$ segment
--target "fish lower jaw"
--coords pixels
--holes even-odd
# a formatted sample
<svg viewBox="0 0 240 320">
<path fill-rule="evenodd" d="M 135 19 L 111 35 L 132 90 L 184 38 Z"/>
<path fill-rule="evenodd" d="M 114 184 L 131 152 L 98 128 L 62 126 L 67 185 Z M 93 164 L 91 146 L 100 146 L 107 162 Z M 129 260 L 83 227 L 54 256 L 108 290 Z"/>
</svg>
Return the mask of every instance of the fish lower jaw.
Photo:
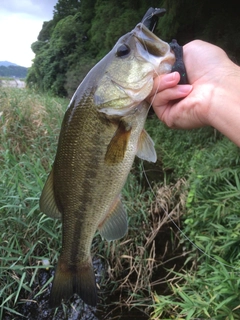
<svg viewBox="0 0 240 320">
<path fill-rule="evenodd" d="M 167 62 L 160 64 L 160 66 L 156 69 L 156 73 L 157 75 L 170 73 L 172 69 L 173 64 L 172 60 L 172 59 L 168 61 L 170 62 L 165 61 Z"/>
</svg>

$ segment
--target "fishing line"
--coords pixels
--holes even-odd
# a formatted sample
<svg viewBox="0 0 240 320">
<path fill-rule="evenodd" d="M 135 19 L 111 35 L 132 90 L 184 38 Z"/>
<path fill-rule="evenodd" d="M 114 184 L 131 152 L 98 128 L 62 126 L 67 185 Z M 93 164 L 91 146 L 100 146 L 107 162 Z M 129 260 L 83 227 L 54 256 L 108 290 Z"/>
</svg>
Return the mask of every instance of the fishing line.
<svg viewBox="0 0 240 320">
<path fill-rule="evenodd" d="M 198 250 L 200 252 L 211 260 L 216 262 L 222 265 L 230 268 L 234 270 L 239 270 L 239 269 L 230 265 L 220 261 L 216 259 L 204 251 L 191 240 L 181 229 L 175 222 L 171 216 L 159 202 L 158 204 L 163 211 L 167 216 L 173 224 L 186 240 L 190 242 L 192 246 Z M 141 162 L 142 170 L 143 172 L 148 185 L 155 198 L 157 199 L 157 197 L 155 193 L 147 176 L 144 166 L 143 161 Z M 149 107 L 148 111 L 149 111 L 156 96 L 158 92 L 158 90 L 160 86 L 160 82 L 159 82 L 150 104 Z M 144 45 L 144 47 L 150 58 L 150 56 L 146 44 L 144 44 L 144 39 L 142 39 L 142 41 Z M 157 69 L 154 66 L 154 70 L 158 76 L 160 75 Z M 142 22 L 142 23 L 146 20 L 152 16 L 150 15 L 149 14 Z M 142 27 L 141 25 L 141 29 L 143 29 Z"/>
<path fill-rule="evenodd" d="M 145 21 L 152 17 L 151 13 L 150 15 L 145 17 L 145 19 L 141 21 L 141 24 L 140 29 L 142 32 L 143 34 L 143 29 L 142 25 L 143 26 Z M 145 42 L 144 38 L 142 38 L 142 42 L 144 46 L 144 48 L 147 53 L 149 58 L 150 58 L 150 55 L 146 45 Z M 159 76 L 160 75 L 157 69 L 157 67 L 156 69 L 154 65 L 153 64 L 154 68 L 155 73 L 156 71 L 157 76 Z M 158 87 L 155 94 L 154 93 L 154 97 L 155 97 L 158 91 L 159 87 L 158 85 Z M 150 110 L 151 106 L 151 104 L 149 107 Z M 152 32 L 151 29 L 150 31 Z"/>
<path fill-rule="evenodd" d="M 160 82 L 159 80 L 158 85 L 152 99 L 151 105 L 150 103 L 149 106 L 148 111 L 149 111 L 152 105 L 152 103 L 154 100 L 158 92 L 160 86 Z M 151 14 L 148 16 L 146 16 L 144 20 L 142 20 L 141 24 L 140 29 L 143 33 L 143 29 L 142 25 L 143 26 L 145 21 L 149 19 L 152 15 Z M 145 43 L 145 41 L 142 37 L 142 42 L 144 46 L 145 51 L 147 52 L 149 59 L 150 57 L 150 56 L 149 52 Z M 153 64 L 154 70 L 157 76 L 159 76 L 160 75 L 156 67 Z"/>
</svg>

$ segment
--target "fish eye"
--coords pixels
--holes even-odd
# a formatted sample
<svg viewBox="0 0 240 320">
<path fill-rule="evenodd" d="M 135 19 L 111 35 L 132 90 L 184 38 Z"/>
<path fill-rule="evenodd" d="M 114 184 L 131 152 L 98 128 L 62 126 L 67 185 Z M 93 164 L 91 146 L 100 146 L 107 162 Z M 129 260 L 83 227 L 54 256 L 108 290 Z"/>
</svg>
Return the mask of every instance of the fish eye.
<svg viewBox="0 0 240 320">
<path fill-rule="evenodd" d="M 130 48 L 125 44 L 120 45 L 117 49 L 116 56 L 119 57 L 123 57 L 127 56 L 130 52 Z"/>
</svg>

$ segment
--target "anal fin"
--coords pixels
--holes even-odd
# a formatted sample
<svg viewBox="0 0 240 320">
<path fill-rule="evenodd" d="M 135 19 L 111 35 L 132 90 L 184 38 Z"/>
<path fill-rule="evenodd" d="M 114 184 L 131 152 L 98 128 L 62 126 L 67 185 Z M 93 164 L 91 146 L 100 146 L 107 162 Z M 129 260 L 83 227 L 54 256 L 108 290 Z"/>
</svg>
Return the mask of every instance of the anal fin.
<svg viewBox="0 0 240 320">
<path fill-rule="evenodd" d="M 40 199 L 39 203 L 41 211 L 52 218 L 56 218 L 61 219 L 61 212 L 59 211 L 55 201 L 54 193 L 53 188 L 53 170 L 52 170 L 48 177 L 48 178 L 44 186 Z"/>
<path fill-rule="evenodd" d="M 126 233 L 128 228 L 127 215 L 125 210 L 121 202 L 120 198 L 118 198 L 113 204 L 108 214 L 105 218 L 103 222 L 98 226 L 98 229 L 102 237 L 109 241 L 119 239 L 123 237 Z"/>
</svg>

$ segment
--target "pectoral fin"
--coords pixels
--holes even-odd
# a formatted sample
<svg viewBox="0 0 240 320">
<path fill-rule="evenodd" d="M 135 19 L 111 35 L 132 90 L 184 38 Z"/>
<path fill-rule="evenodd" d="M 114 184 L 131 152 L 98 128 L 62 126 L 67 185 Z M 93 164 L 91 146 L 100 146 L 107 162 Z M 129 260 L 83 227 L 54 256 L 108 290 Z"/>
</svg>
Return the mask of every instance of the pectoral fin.
<svg viewBox="0 0 240 320">
<path fill-rule="evenodd" d="M 123 237 L 126 234 L 128 226 L 127 219 L 127 215 L 125 210 L 121 202 L 120 198 L 118 198 L 113 204 L 108 214 L 104 220 L 98 227 L 100 233 L 102 237 L 109 241 L 119 239 Z"/>
<path fill-rule="evenodd" d="M 61 214 L 57 207 L 55 200 L 53 189 L 53 171 L 51 171 L 46 182 L 41 195 L 39 205 L 40 203 L 40 210 L 44 213 L 52 218 L 56 218 L 61 219 Z"/>
<path fill-rule="evenodd" d="M 120 122 L 118 128 L 108 146 L 107 149 L 105 156 L 105 161 L 108 165 L 112 165 L 116 164 L 120 162 L 124 159 L 125 151 L 126 151 L 131 132 L 131 127 L 127 128 L 127 126 L 122 122 Z"/>
<path fill-rule="evenodd" d="M 154 142 L 145 130 L 142 130 L 138 142 L 138 150 L 136 155 L 140 158 L 144 160 L 146 160 L 150 162 L 155 162 L 157 161 L 157 157 L 156 152 L 154 146 Z"/>
</svg>

